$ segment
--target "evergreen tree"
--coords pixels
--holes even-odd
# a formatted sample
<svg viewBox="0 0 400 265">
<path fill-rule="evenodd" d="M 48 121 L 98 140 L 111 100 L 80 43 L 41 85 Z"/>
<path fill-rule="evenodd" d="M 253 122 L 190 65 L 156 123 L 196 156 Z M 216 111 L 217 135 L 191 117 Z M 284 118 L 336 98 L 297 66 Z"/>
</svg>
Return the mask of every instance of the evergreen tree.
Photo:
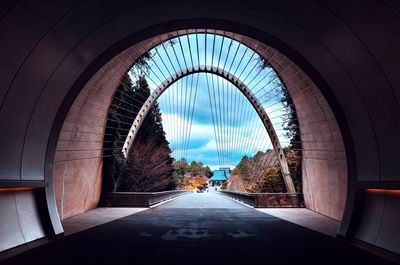
<svg viewBox="0 0 400 265">
<path fill-rule="evenodd" d="M 132 87 L 132 82 L 129 75 L 125 75 L 122 79 L 115 93 L 108 112 L 107 125 L 105 131 L 104 143 L 103 176 L 103 192 L 112 191 L 115 184 L 122 171 L 124 163 L 125 162 L 121 151 L 126 135 L 130 128 L 132 120 L 136 115 L 138 110 L 138 108 L 133 106 L 140 105 L 135 97 L 135 94 Z"/>
<path fill-rule="evenodd" d="M 123 170 L 121 173 L 119 184 L 113 189 L 120 191 L 158 191 L 171 189 L 175 188 L 171 174 L 173 170 L 172 163 L 171 151 L 168 145 L 163 127 L 161 113 L 157 102 L 155 103 L 145 118 L 132 146 Z M 150 95 L 150 89 L 146 80 L 143 76 L 140 75 L 133 89 L 136 96 L 146 100 Z"/>
<path fill-rule="evenodd" d="M 134 86 L 128 75 L 125 75 L 115 95 L 109 111 L 105 141 L 105 155 L 107 150 L 108 151 L 104 161 L 103 172 L 104 178 L 104 191 L 155 191 L 171 189 L 175 188 L 172 176 L 172 159 L 171 154 L 162 124 L 161 113 L 157 102 L 152 108 L 144 120 L 132 146 L 127 161 L 124 160 L 121 152 L 121 148 L 125 140 L 126 135 L 130 128 L 133 119 L 137 114 L 139 109 L 150 95 L 150 89 L 144 76 L 139 76 Z"/>
<path fill-rule="evenodd" d="M 290 140 L 290 145 L 284 149 L 285 154 L 289 168 L 290 174 L 293 180 L 296 187 L 296 192 L 302 192 L 302 149 L 300 128 L 298 120 L 297 114 L 293 100 L 290 95 L 286 87 L 281 83 L 282 96 L 281 101 L 284 105 L 286 110 L 286 114 L 284 116 L 284 127 L 287 136 Z"/>
</svg>

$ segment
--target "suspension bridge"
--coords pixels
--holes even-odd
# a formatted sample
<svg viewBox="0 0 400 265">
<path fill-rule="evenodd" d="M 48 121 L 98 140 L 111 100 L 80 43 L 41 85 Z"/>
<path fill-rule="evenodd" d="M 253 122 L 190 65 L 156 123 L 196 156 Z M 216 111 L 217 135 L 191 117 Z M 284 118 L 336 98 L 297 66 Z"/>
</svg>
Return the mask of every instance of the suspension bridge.
<svg viewBox="0 0 400 265">
<path fill-rule="evenodd" d="M 129 103 L 135 110 L 130 112 L 130 129 L 122 128 L 125 141 L 119 143 L 119 153 L 126 159 L 142 123 L 153 106 L 158 102 L 164 118 L 163 125 L 174 156 L 176 160 L 186 159 L 190 153 L 190 140 L 195 112 L 204 111 L 210 115 L 214 134 L 215 151 L 219 167 L 235 167 L 243 156 L 252 157 L 260 151 L 274 150 L 276 156 L 264 156 L 262 163 L 257 165 L 253 161 L 253 168 L 266 169 L 278 163 L 288 191 L 292 193 L 296 192 L 286 159 L 284 149 L 296 143 L 301 147 L 299 139 L 294 139 L 290 132 L 299 128 L 298 123 L 288 124 L 290 115 L 296 118 L 295 110 L 289 107 L 290 102 L 285 101 L 286 88 L 270 64 L 277 52 L 273 50 L 270 59 L 266 60 L 250 47 L 223 34 L 211 31 L 199 32 L 179 32 L 176 37 L 159 41 L 151 44 L 148 49 L 140 51 L 142 55 L 130 69 L 130 76 L 134 81 L 144 75 L 150 86 L 150 95 L 146 98 L 141 95 L 141 101 L 136 100 L 138 104 Z M 200 96 L 205 98 L 205 94 L 209 100 L 201 106 L 195 106 Z M 126 93 L 121 91 L 120 98 L 114 98 L 114 102 L 125 102 Z M 297 148 L 296 152 L 301 155 L 301 149 Z M 125 84 L 121 83 L 120 87 L 125 88 Z M 290 63 L 284 68 L 291 68 Z"/>
</svg>

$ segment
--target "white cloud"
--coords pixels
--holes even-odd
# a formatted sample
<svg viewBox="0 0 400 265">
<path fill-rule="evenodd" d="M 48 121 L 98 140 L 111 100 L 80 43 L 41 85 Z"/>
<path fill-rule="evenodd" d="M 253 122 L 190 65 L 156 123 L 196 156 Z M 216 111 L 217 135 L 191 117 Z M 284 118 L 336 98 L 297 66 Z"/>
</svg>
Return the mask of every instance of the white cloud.
<svg viewBox="0 0 400 265">
<path fill-rule="evenodd" d="M 228 157 L 234 159 L 233 164 L 244 155 L 252 155 L 260 150 L 264 151 L 269 148 L 272 148 L 268 135 L 263 126 L 260 120 L 258 120 L 260 124 L 254 127 L 226 127 L 222 128 L 218 131 L 219 143 L 217 149 L 217 142 L 214 133 L 214 128 L 212 124 L 193 124 L 190 137 L 189 149 L 187 152 L 188 160 L 209 161 L 214 160 L 218 164 L 218 150 L 224 157 Z M 170 143 L 175 155 L 182 156 L 182 150 L 186 147 L 182 144 L 183 130 L 176 130 L 184 124 L 188 127 L 188 124 L 183 121 L 183 117 L 171 114 L 164 114 L 164 124 L 167 134 L 167 139 Z"/>
</svg>

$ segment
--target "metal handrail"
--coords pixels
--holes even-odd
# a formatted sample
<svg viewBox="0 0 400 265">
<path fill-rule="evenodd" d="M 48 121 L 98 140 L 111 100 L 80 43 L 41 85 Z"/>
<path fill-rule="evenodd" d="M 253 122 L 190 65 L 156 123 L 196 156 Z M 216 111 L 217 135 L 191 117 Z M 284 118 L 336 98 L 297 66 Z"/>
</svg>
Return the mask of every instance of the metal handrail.
<svg viewBox="0 0 400 265">
<path fill-rule="evenodd" d="M 155 204 L 189 193 L 191 193 L 190 191 L 174 190 L 173 191 L 151 192 L 117 192 L 103 193 L 99 205 L 106 207 L 149 207 Z"/>
<path fill-rule="evenodd" d="M 292 208 L 304 207 L 303 193 L 253 193 L 243 192 L 223 191 L 219 191 L 224 195 L 231 198 L 238 200 L 252 206 L 256 208 L 279 208 L 283 207 Z"/>
</svg>

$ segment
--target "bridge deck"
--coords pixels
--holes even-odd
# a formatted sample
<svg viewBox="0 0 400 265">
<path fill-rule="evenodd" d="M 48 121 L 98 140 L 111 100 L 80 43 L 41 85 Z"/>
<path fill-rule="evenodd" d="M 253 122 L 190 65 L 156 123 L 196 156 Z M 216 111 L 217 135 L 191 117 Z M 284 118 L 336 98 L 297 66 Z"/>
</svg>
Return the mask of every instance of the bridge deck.
<svg viewBox="0 0 400 265">
<path fill-rule="evenodd" d="M 369 253 L 325 235 L 294 224 L 242 205 L 217 194 L 209 193 L 207 194 L 191 194 L 183 196 L 159 206 L 68 236 L 49 244 L 37 248 L 6 261 L 10 264 L 194 264 L 248 264 L 252 263 L 277 264 L 347 264 L 352 261 L 358 264 L 388 264 L 390 263 Z"/>
</svg>

